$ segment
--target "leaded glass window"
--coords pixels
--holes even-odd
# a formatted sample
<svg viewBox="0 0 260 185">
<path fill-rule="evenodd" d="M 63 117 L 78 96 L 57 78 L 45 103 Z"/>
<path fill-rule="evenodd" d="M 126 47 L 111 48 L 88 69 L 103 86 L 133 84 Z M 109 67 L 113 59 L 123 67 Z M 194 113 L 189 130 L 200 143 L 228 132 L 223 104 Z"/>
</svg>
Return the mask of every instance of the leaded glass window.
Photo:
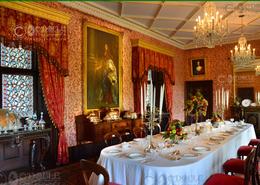
<svg viewBox="0 0 260 185">
<path fill-rule="evenodd" d="M 2 88 L 3 86 L 2 93 L 2 108 L 11 110 L 17 113 L 22 117 L 27 117 L 33 115 L 33 76 L 22 75 L 18 75 L 2 74 Z"/>
<path fill-rule="evenodd" d="M 1 60 L 0 71 L 1 94 L 0 92 L 1 99 L 1 108 L 10 110 L 18 114 L 22 117 L 30 117 L 33 115 L 35 106 L 34 103 L 35 98 L 34 97 L 34 84 L 35 78 L 37 81 L 37 75 L 34 71 L 38 72 L 33 68 L 32 61 L 32 53 L 30 50 L 26 50 L 22 48 L 18 48 L 8 47 L 2 44 L 1 43 L 0 62 Z"/>
<path fill-rule="evenodd" d="M 31 51 L 23 49 L 24 48 L 15 48 L 7 47 L 2 44 L 1 45 L 1 66 L 4 67 L 16 68 L 27 69 L 32 69 L 31 52 Z"/>
</svg>

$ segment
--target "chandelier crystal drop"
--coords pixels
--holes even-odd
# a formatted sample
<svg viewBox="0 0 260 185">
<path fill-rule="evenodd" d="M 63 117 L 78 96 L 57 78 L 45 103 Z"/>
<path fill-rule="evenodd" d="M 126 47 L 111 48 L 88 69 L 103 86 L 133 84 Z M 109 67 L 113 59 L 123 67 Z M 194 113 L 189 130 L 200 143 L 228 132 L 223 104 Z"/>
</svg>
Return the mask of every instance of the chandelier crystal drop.
<svg viewBox="0 0 260 185">
<path fill-rule="evenodd" d="M 247 46 L 247 40 L 245 36 L 243 34 L 243 23 L 242 19 L 244 15 L 240 15 L 239 17 L 241 17 L 241 35 L 239 39 L 238 40 L 238 45 L 235 46 L 234 51 L 233 50 L 229 51 L 231 52 L 231 60 L 237 68 L 238 67 L 247 66 L 252 62 L 255 60 L 255 49 L 251 49 L 251 45 L 249 43 Z"/>
<path fill-rule="evenodd" d="M 223 38 L 227 35 L 228 31 L 228 25 L 227 20 L 223 19 L 223 16 L 219 14 L 219 13 L 216 9 L 216 5 L 212 2 L 207 2 L 204 7 L 204 17 L 202 20 L 200 16 L 196 19 L 196 25 L 194 28 L 194 30 L 195 42 L 197 46 L 205 46 L 209 48 L 214 48 L 216 44 L 221 44 Z"/>
</svg>

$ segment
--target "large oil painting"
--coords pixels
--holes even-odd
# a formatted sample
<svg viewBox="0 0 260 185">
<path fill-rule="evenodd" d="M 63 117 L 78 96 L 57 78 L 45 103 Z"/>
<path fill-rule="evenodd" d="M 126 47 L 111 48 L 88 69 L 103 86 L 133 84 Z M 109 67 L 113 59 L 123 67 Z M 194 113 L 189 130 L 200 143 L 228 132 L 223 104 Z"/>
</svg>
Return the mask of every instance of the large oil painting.
<svg viewBox="0 0 260 185">
<path fill-rule="evenodd" d="M 83 75 L 84 91 L 83 100 L 84 108 L 84 112 L 94 109 L 109 108 L 116 108 L 120 107 L 121 99 L 121 74 L 120 70 L 121 58 L 121 38 L 120 34 L 111 30 L 106 29 L 92 25 L 84 24 L 83 38 L 84 40 L 83 46 L 84 52 Z"/>
</svg>

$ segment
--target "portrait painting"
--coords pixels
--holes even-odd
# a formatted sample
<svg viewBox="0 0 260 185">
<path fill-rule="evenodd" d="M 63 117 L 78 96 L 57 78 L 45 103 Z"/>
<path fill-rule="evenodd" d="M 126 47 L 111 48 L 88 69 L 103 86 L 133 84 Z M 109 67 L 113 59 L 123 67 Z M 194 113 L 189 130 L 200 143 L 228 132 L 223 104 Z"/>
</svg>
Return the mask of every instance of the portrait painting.
<svg viewBox="0 0 260 185">
<path fill-rule="evenodd" d="M 83 69 L 84 97 L 83 95 L 84 112 L 87 112 L 92 109 L 111 108 L 116 108 L 120 107 L 121 99 L 121 95 L 120 91 L 121 87 L 120 67 L 121 55 L 121 38 L 120 34 L 110 30 L 92 25 L 84 24 L 83 38 L 84 40 L 84 56 Z"/>
<path fill-rule="evenodd" d="M 204 58 L 200 58 L 198 59 L 191 59 L 191 72 L 192 76 L 205 75 L 206 71 L 205 63 L 205 59 Z"/>
</svg>

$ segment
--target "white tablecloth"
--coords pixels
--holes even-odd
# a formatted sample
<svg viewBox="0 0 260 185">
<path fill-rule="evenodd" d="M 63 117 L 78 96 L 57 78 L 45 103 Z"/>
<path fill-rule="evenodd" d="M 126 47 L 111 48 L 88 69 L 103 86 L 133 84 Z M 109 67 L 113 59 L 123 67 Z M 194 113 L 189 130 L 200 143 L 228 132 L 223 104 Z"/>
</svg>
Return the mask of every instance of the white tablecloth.
<svg viewBox="0 0 260 185">
<path fill-rule="evenodd" d="M 109 147 L 102 150 L 100 157 L 97 163 L 106 168 L 109 173 L 110 181 L 123 185 L 202 185 L 211 174 L 215 173 L 222 172 L 222 165 L 228 158 L 236 157 L 239 146 L 248 144 L 249 140 L 256 137 L 253 125 L 247 124 L 242 128 L 236 128 L 236 132 L 229 135 L 226 134 L 221 142 L 213 145 L 209 138 L 213 136 L 217 136 L 221 135 L 223 138 L 223 132 L 232 129 L 231 126 L 225 126 L 220 129 L 215 129 L 209 133 L 202 134 L 199 136 L 195 136 L 184 142 L 178 144 L 170 148 L 161 148 L 154 152 L 146 154 L 145 159 L 133 159 L 129 158 L 129 154 L 135 152 L 143 153 L 146 141 L 138 142 L 130 142 L 128 147 L 126 144 L 122 148 L 122 144 Z M 205 146 L 210 148 L 210 151 L 202 152 L 196 157 L 183 157 L 179 160 L 172 160 L 167 157 L 169 153 L 175 150 L 179 150 L 181 154 L 186 153 L 194 153 L 193 146 Z M 153 137 L 153 142 L 159 146 L 164 142 L 159 134 Z M 97 185 L 99 180 L 96 176 L 92 175 L 89 182 L 94 185 Z M 122 151 L 116 155 L 110 151 Z"/>
</svg>

